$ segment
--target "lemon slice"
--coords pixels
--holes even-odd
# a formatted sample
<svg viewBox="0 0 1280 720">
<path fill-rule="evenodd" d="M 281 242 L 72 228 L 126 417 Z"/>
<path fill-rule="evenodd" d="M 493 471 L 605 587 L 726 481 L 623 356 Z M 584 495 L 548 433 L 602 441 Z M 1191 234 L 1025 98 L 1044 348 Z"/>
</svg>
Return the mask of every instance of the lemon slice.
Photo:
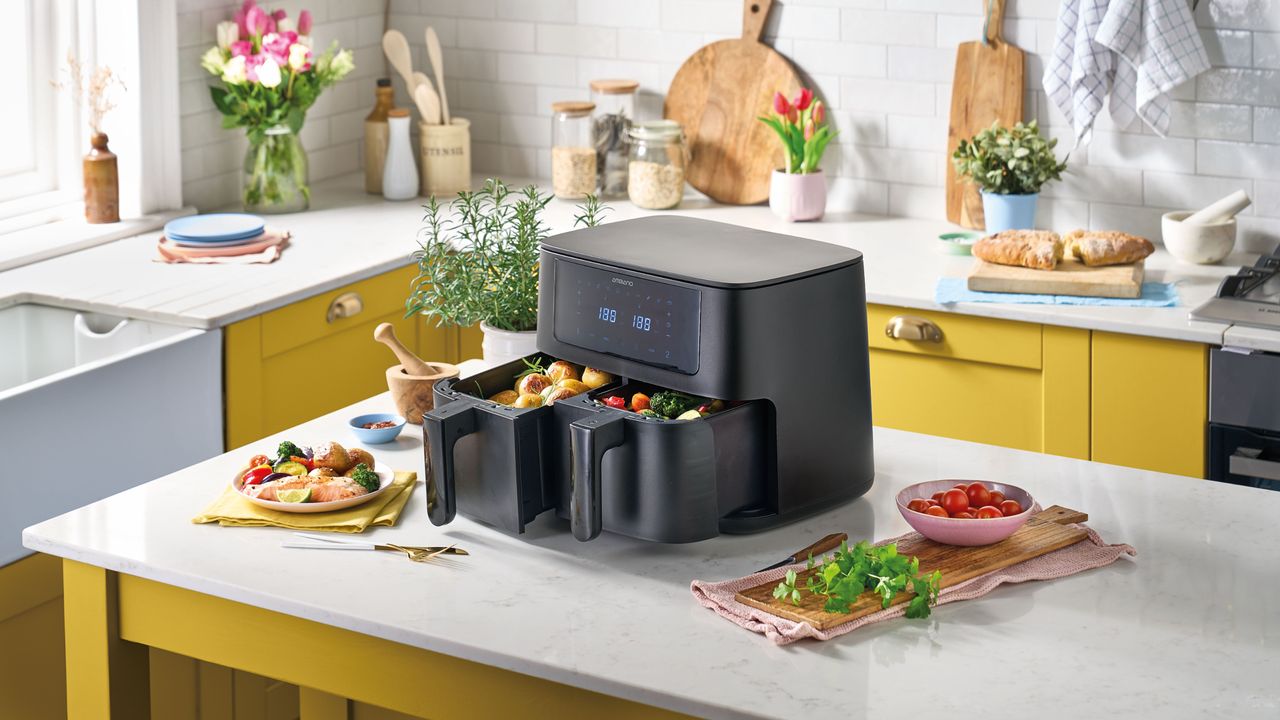
<svg viewBox="0 0 1280 720">
<path fill-rule="evenodd" d="M 280 490 L 277 494 L 277 501 L 287 503 L 304 503 L 309 501 L 311 496 L 311 488 L 294 488 L 290 489 Z"/>
</svg>

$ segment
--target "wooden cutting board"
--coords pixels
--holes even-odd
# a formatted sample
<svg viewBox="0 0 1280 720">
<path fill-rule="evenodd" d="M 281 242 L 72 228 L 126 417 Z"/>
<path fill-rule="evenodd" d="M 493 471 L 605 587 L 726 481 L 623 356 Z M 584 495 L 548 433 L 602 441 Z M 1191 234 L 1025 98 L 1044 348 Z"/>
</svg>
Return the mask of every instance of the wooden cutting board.
<svg viewBox="0 0 1280 720">
<path fill-rule="evenodd" d="M 975 265 L 967 280 L 967 288 L 973 291 L 1061 295 L 1118 298 L 1136 298 L 1140 296 L 1144 277 L 1144 261 L 1123 265 L 1089 267 L 1072 258 L 1064 258 L 1054 270 L 1041 270 L 988 263 L 975 258 Z"/>
<path fill-rule="evenodd" d="M 755 204 L 768 199 L 771 172 L 784 164 L 781 140 L 757 117 L 770 114 L 774 92 L 780 91 L 792 99 L 801 87 L 799 76 L 787 60 L 771 48 L 759 42 L 773 0 L 744 0 L 742 38 L 718 41 L 699 49 L 677 70 L 665 100 L 664 116 L 682 124 L 690 155 L 685 177 L 692 186 L 717 201 L 729 204 Z"/>
<path fill-rule="evenodd" d="M 1023 119 L 1024 83 L 1024 54 L 1020 49 L 1004 41 L 1001 36 L 1005 0 L 987 0 L 988 20 L 985 26 L 986 40 L 962 43 L 958 46 L 952 92 L 946 166 L 947 220 L 971 228 L 980 229 L 985 227 L 979 188 L 970 181 L 957 177 L 951 157 L 961 140 L 970 138 L 997 121 L 1003 126 L 1012 126 Z"/>
<path fill-rule="evenodd" d="M 941 571 L 940 586 L 945 589 L 978 576 L 1034 558 L 1074 544 L 1087 538 L 1087 530 L 1066 525 L 1088 520 L 1087 514 L 1055 505 L 1030 518 L 1027 523 L 1010 537 L 993 545 L 977 547 L 965 547 L 940 544 L 921 537 L 898 543 L 899 554 L 918 557 L 923 572 Z M 771 596 L 777 581 L 746 589 L 735 596 L 738 601 L 789 620 L 809 623 L 819 630 L 826 630 L 881 610 L 881 598 L 869 591 L 862 595 L 848 614 L 827 612 L 822 609 L 824 602 L 820 597 L 804 592 L 800 606 L 777 600 Z M 899 604 L 910 600 L 911 593 L 900 593 L 891 604 Z M 814 571 L 799 573 L 801 582 Z"/>
</svg>

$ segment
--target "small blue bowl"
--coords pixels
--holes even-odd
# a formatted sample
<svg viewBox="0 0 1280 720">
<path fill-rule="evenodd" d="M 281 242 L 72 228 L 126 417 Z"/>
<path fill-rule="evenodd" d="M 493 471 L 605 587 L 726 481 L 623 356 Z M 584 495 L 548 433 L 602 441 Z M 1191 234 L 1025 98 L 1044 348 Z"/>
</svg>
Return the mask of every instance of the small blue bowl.
<svg viewBox="0 0 1280 720">
<path fill-rule="evenodd" d="M 349 422 L 349 427 L 360 442 L 367 444 L 384 444 L 394 441 L 401 432 L 406 422 L 404 418 L 398 415 L 387 413 L 371 413 L 352 418 Z M 389 421 L 395 423 L 393 427 L 377 428 L 366 428 L 362 425 L 373 423 L 385 422 Z"/>
</svg>

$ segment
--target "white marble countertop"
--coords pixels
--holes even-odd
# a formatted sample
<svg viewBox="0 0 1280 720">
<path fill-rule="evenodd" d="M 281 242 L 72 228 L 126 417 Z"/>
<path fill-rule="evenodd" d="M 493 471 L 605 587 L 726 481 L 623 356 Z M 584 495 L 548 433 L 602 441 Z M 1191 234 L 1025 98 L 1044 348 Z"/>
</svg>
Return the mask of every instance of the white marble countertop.
<svg viewBox="0 0 1280 720">
<path fill-rule="evenodd" d="M 421 484 L 396 528 L 375 528 L 372 539 L 410 544 L 459 543 L 472 553 L 462 570 L 412 565 L 394 555 L 281 549 L 287 530 L 194 525 L 189 521 L 220 491 L 251 452 L 267 450 L 285 437 L 305 444 L 330 439 L 351 442 L 344 420 L 360 412 L 391 409 L 383 394 L 254 444 L 29 528 L 23 538 L 29 548 L 443 653 L 691 714 L 710 717 L 933 717 L 962 698 L 989 718 L 1026 718 L 1029 711 L 1066 717 L 1276 717 L 1280 712 L 1280 622 L 1280 493 L 877 428 L 876 481 L 868 495 L 818 516 L 761 534 L 723 537 L 683 546 L 656 545 L 606 533 L 588 544 L 574 540 L 564 522 L 544 513 L 523 536 L 510 536 L 462 517 L 443 529 L 429 525 Z M 991 479 L 1022 484 L 1042 502 L 1082 509 L 1105 540 L 1135 545 L 1138 557 L 1060 580 L 1001 587 L 984 598 L 939 607 L 929 621 L 889 621 L 828 642 L 779 647 L 700 608 L 688 591 L 691 579 L 730 579 L 764 566 L 832 531 L 847 531 L 852 538 L 886 538 L 908 530 L 892 501 L 897 490 L 912 482 L 947 477 Z M 410 425 L 394 444 L 373 448 L 382 463 L 422 472 L 419 428 Z"/>
<path fill-rule="evenodd" d="M 204 328 L 218 327 L 409 263 L 423 214 L 418 202 L 391 203 L 362 192 L 360 176 L 352 175 L 317 184 L 314 190 L 315 205 L 309 212 L 269 218 L 270 224 L 293 231 L 295 240 L 279 261 L 270 265 L 214 266 L 152 263 L 158 233 L 150 233 L 0 273 L 0 307 L 20 302 L 38 302 Z M 944 222 L 852 214 L 835 205 L 819 223 L 786 223 L 775 218 L 765 206 L 722 206 L 700 197 L 689 197 L 676 213 L 806 237 L 856 248 L 865 254 L 868 301 L 875 303 L 1219 344 L 1228 325 L 1188 320 L 1189 311 L 1212 295 L 1222 278 L 1257 257 L 1240 251 L 1217 266 L 1180 265 L 1161 249 L 1147 261 L 1148 280 L 1178 283 L 1182 304 L 1174 308 L 1139 308 L 968 303 L 942 307 L 933 301 L 935 283 L 940 276 L 965 276 L 972 259 L 945 255 L 935 249 L 937 234 L 959 229 Z M 548 207 L 545 220 L 553 233 L 571 228 L 575 204 L 554 199 Z M 652 213 L 623 201 L 611 201 L 608 222 Z M 1280 350 L 1280 332 L 1256 336 L 1263 349 Z"/>
</svg>

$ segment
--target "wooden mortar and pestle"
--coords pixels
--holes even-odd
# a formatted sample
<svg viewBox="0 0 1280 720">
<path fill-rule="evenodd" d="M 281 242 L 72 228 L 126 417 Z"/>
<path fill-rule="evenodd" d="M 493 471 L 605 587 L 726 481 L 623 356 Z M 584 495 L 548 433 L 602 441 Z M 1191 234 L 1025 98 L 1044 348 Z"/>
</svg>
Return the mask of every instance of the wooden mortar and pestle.
<svg viewBox="0 0 1280 720">
<path fill-rule="evenodd" d="M 375 329 L 373 338 L 389 347 L 401 363 L 388 368 L 386 372 L 388 387 L 400 415 L 413 424 L 421 424 L 423 414 L 434 407 L 433 388 L 438 380 L 459 377 L 459 367 L 446 363 L 428 363 L 423 361 L 401 343 L 396 336 L 391 323 L 381 323 Z"/>
</svg>

